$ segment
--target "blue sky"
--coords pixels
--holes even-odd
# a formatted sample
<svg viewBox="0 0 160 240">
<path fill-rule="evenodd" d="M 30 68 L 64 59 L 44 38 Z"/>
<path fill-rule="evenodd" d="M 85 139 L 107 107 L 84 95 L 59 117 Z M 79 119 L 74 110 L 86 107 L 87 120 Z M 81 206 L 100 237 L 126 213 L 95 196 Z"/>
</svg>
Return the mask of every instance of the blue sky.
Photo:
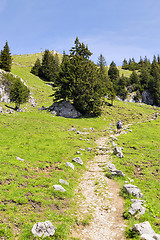
<svg viewBox="0 0 160 240">
<path fill-rule="evenodd" d="M 91 59 L 96 62 L 100 54 L 104 56 L 108 65 L 114 60 L 117 65 L 121 65 L 124 58 L 128 59 L 134 57 L 137 62 L 141 55 L 143 59 L 146 55 L 151 61 L 154 55 L 160 54 L 160 0 L 136 0 L 132 1 L 128 0 L 83 0 L 79 1 L 73 0 L 0 0 L 0 49 L 4 49 L 3 48 L 7 39 L 12 54 L 26 54 L 40 52 L 46 49 L 52 50 L 56 50 L 61 53 L 65 50 L 67 52 L 73 47 L 75 38 L 78 36 L 80 41 L 85 43 L 93 54 Z"/>
</svg>

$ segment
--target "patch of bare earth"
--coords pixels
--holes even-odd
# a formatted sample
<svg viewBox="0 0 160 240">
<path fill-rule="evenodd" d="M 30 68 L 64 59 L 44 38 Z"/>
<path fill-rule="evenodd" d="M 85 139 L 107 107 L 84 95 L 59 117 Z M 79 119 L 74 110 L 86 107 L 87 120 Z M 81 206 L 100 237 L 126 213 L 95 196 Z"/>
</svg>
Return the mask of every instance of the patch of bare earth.
<svg viewBox="0 0 160 240">
<path fill-rule="evenodd" d="M 98 154 L 93 161 L 88 162 L 87 170 L 82 177 L 79 188 L 77 190 L 79 208 L 78 213 L 79 224 L 78 224 L 73 228 L 71 233 L 72 239 L 75 238 L 85 240 L 125 240 L 125 222 L 123 218 L 124 205 L 124 201 L 119 195 L 120 189 L 118 185 L 114 180 L 108 179 L 105 175 L 103 168 L 110 160 L 107 151 L 98 150 Z M 97 141 L 98 148 L 100 149 L 104 147 L 108 138 L 102 138 Z M 92 218 L 89 222 L 89 226 L 85 220 L 92 213 Z"/>
</svg>

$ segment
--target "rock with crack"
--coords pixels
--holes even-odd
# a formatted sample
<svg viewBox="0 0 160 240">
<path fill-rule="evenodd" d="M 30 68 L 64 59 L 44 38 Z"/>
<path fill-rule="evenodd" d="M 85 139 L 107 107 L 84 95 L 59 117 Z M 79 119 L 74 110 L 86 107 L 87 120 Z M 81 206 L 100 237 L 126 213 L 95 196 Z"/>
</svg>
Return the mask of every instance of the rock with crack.
<svg viewBox="0 0 160 240">
<path fill-rule="evenodd" d="M 35 223 L 31 231 L 32 231 L 33 235 L 36 237 L 41 237 L 45 238 L 46 237 L 50 237 L 54 235 L 56 228 L 57 227 L 54 227 L 50 221 L 44 221 L 46 222 L 41 222 Z"/>
<path fill-rule="evenodd" d="M 83 162 L 81 158 L 79 157 L 75 157 L 77 158 L 73 158 L 72 161 L 77 163 L 81 165 L 83 165 Z"/>
<path fill-rule="evenodd" d="M 160 235 L 155 233 L 150 224 L 147 220 L 146 222 L 144 222 L 139 224 L 135 224 L 132 229 L 132 231 L 137 232 L 140 236 L 142 240 L 160 240 Z"/>
<path fill-rule="evenodd" d="M 121 170 L 117 170 L 115 166 L 115 165 L 110 162 L 109 161 L 108 166 L 109 170 L 113 177 L 114 176 L 120 176 L 125 177 L 125 173 L 124 175 L 123 173 Z"/>
<path fill-rule="evenodd" d="M 117 155 L 117 157 L 123 158 L 124 156 L 122 152 L 122 148 L 120 147 L 115 146 L 113 152 L 113 153 Z"/>
<path fill-rule="evenodd" d="M 67 191 L 60 185 L 53 185 L 54 189 L 54 190 L 62 192 L 63 192 Z"/>
<path fill-rule="evenodd" d="M 74 171 L 74 165 L 72 163 L 68 162 L 66 162 L 66 166 L 67 166 L 73 169 Z"/>
<path fill-rule="evenodd" d="M 134 185 L 130 184 L 125 184 L 123 187 L 123 188 L 127 193 L 132 195 L 137 198 L 143 198 L 143 195 L 138 187 Z"/>
<path fill-rule="evenodd" d="M 129 212 L 131 215 L 135 215 L 138 211 L 139 213 L 139 215 L 143 215 L 144 214 L 146 210 L 142 205 L 144 202 L 143 200 L 133 199 L 130 200 L 134 203 L 131 204 L 130 210 L 129 208 Z"/>
</svg>

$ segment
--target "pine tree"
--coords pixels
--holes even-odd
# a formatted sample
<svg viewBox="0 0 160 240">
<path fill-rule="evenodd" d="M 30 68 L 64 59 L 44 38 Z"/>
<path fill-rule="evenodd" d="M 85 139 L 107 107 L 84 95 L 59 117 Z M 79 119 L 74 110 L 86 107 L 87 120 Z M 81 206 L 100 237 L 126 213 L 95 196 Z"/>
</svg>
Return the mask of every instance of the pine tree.
<svg viewBox="0 0 160 240">
<path fill-rule="evenodd" d="M 78 38 L 76 38 L 74 47 L 71 48 L 69 55 L 64 54 L 57 80 L 57 88 L 55 94 L 56 100 L 61 99 L 67 100 L 71 100 L 76 109 L 82 113 L 82 114 L 86 114 L 92 116 L 96 116 L 101 114 L 101 99 L 103 90 L 99 76 L 99 70 L 96 64 L 95 64 L 88 59 L 92 54 L 84 43 L 80 43 Z"/>
<path fill-rule="evenodd" d="M 55 62 L 55 58 L 51 52 L 47 49 L 47 51 L 46 49 L 42 58 L 42 63 L 40 68 L 39 75 L 41 77 L 45 80 L 47 81 L 51 81 L 53 82 L 57 76 L 57 68 L 56 70 L 57 65 L 56 65 L 57 63 Z"/>
<path fill-rule="evenodd" d="M 31 70 L 31 73 L 37 76 L 39 76 L 40 73 L 41 63 L 39 58 L 38 57 L 34 65 Z"/>
<path fill-rule="evenodd" d="M 1 50 L 0 59 L 0 68 L 8 72 L 9 72 L 11 71 L 12 59 L 10 51 L 8 44 L 7 40 L 3 50 Z"/>
<path fill-rule="evenodd" d="M 122 69 L 126 69 L 124 70 L 128 69 L 128 64 L 126 59 L 123 60 Z"/>
<path fill-rule="evenodd" d="M 118 81 L 119 75 L 119 71 L 114 61 L 112 61 L 109 68 L 108 73 L 108 75 L 110 79 L 113 84 L 113 88 L 114 88 L 116 93 L 117 93 Z"/>
</svg>

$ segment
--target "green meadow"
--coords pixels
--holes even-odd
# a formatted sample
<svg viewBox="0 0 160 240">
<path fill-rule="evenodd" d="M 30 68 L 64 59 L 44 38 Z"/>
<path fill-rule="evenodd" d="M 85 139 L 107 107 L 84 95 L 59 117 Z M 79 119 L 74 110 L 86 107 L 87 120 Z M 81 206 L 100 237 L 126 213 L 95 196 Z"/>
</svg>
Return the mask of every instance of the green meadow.
<svg viewBox="0 0 160 240">
<path fill-rule="evenodd" d="M 145 214 L 141 216 L 131 217 L 128 213 L 131 204 L 130 201 L 130 197 L 126 196 L 126 207 L 124 215 L 129 221 L 129 227 L 133 226 L 133 224 L 138 222 L 149 221 L 156 233 L 160 233 L 160 137 L 160 119 L 139 123 L 136 123 L 131 126 L 132 132 L 125 134 L 119 136 L 117 144 L 123 148 L 124 159 L 120 159 L 114 155 L 113 158 L 114 162 L 119 170 L 120 168 L 126 176 L 126 180 L 131 179 L 134 181 L 131 183 L 139 187 L 144 196 L 146 210 Z M 119 179 L 121 186 L 124 184 L 124 180 Z M 130 235 L 130 231 L 128 229 L 127 235 L 131 236 Z M 139 239 L 138 237 L 134 239 Z"/>
<path fill-rule="evenodd" d="M 132 133 L 130 133 L 119 136 L 118 144 L 123 147 L 124 158 L 122 159 L 112 156 L 116 167 L 121 169 L 126 174 L 126 178 L 132 178 L 139 187 L 144 195 L 146 202 L 147 210 L 145 216 L 138 219 L 127 217 L 128 226 L 135 222 L 143 221 L 144 219 L 148 219 L 157 233 L 159 232 L 160 220 L 159 190 L 160 188 L 159 182 L 160 178 L 159 173 L 159 157 L 160 153 L 159 146 L 160 124 L 159 119 L 152 121 L 148 121 L 159 110 L 155 107 L 145 105 L 115 101 L 113 107 L 103 106 L 103 113 L 101 117 L 93 118 L 88 118 L 70 119 L 54 116 L 50 113 L 46 111 L 39 111 L 38 108 L 44 106 L 49 107 L 54 100 L 50 97 L 53 93 L 52 87 L 29 72 L 39 54 L 35 55 L 29 55 L 13 56 L 13 60 L 12 73 L 22 78 L 26 83 L 36 101 L 37 106 L 33 107 L 28 103 L 22 105 L 23 112 L 15 112 L 12 114 L 5 113 L 0 115 L 0 162 L 1 166 L 0 179 L 0 239 L 21 240 L 36 239 L 30 231 L 35 223 L 50 220 L 57 229 L 53 238 L 45 238 L 48 239 L 65 240 L 69 239 L 70 227 L 76 224 L 76 211 L 78 211 L 78 204 L 74 201 L 75 197 L 74 189 L 78 186 L 80 177 L 85 170 L 85 165 L 89 159 L 94 158 L 96 151 L 95 140 L 102 136 L 110 136 L 111 127 L 116 131 L 116 124 L 117 120 L 121 119 L 124 125 L 131 124 Z M 66 166 L 66 162 L 72 162 L 73 158 L 79 156 L 75 153 L 81 148 L 86 150 L 82 152 L 83 167 L 75 163 L 75 171 Z M 66 190 L 64 193 L 55 191 L 52 185 L 59 184 L 59 179 L 68 180 L 69 186 L 63 185 Z M 14 107 L 14 104 L 10 103 L 6 105 L 2 103 L 3 108 Z M 78 134 L 71 128 L 75 128 L 83 133 L 87 132 L 89 134 Z M 127 198 L 126 200 L 126 212 L 129 205 Z M 87 151 L 87 148 L 92 148 L 91 152 Z M 122 178 L 117 180 L 122 184 Z"/>
</svg>

